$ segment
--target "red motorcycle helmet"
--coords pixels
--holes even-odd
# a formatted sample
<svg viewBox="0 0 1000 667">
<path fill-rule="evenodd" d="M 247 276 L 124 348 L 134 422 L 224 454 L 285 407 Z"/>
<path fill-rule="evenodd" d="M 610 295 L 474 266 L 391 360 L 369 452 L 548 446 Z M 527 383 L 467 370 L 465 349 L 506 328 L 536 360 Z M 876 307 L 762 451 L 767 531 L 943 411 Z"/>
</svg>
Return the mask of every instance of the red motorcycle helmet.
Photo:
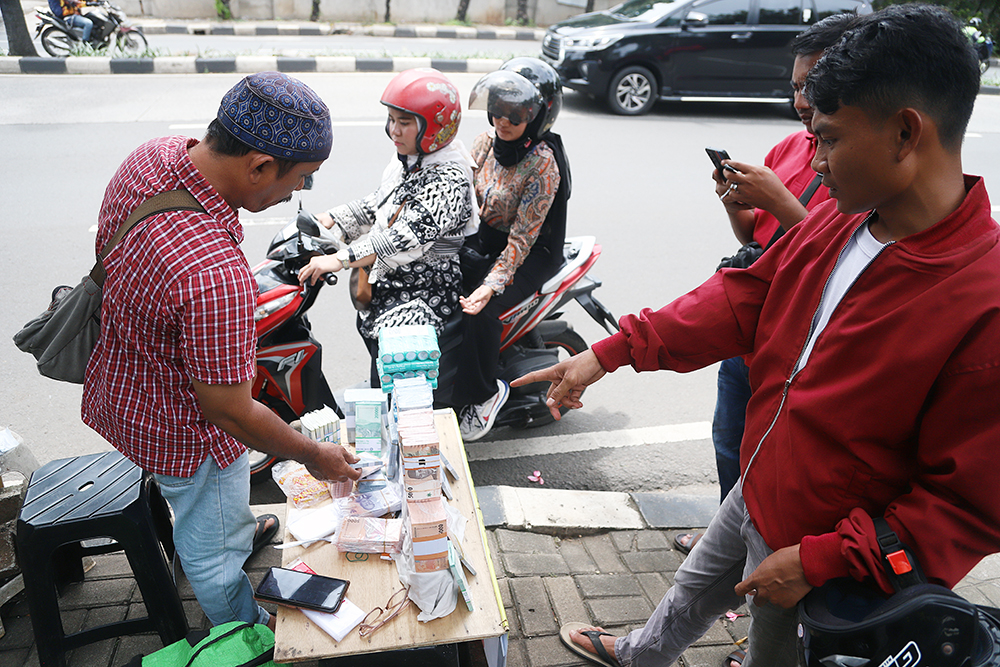
<svg viewBox="0 0 1000 667">
<path fill-rule="evenodd" d="M 432 153 L 445 147 L 455 138 L 461 119 L 461 105 L 457 88 L 440 72 L 431 68 L 416 68 L 402 72 L 392 79 L 382 95 L 381 103 L 385 105 L 413 115 L 418 119 L 417 147 L 421 154 Z M 388 135 L 388 122 L 385 129 Z"/>
</svg>

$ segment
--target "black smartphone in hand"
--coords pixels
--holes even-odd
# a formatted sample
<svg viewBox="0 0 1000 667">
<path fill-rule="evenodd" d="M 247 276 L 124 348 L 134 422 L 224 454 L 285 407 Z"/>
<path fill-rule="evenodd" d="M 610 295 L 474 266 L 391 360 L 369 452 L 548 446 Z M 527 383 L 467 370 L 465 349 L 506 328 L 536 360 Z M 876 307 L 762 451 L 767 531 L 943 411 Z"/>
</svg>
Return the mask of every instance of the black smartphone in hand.
<svg viewBox="0 0 1000 667">
<path fill-rule="evenodd" d="M 332 613 L 336 612 L 342 603 L 349 585 L 348 581 L 300 571 L 276 567 L 271 567 L 257 588 L 255 596 L 258 600 L 272 602 L 280 605 Z"/>
<path fill-rule="evenodd" d="M 722 164 L 722 160 L 726 160 L 731 159 L 727 151 L 723 149 L 709 148 L 705 149 L 710 159 L 724 180 L 727 180 L 725 173 L 727 169 L 735 172 L 736 170 L 730 167 L 727 167 Z"/>
</svg>

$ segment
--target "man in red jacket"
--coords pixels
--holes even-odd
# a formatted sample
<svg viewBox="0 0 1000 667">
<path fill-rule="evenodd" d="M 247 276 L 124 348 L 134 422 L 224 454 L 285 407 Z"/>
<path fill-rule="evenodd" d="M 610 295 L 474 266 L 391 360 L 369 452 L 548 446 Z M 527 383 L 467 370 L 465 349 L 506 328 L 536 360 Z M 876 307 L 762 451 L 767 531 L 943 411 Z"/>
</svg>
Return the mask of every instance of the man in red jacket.
<svg viewBox="0 0 1000 667">
<path fill-rule="evenodd" d="M 557 366 L 524 377 L 514 385 L 550 379 L 549 406 L 580 407 L 581 390 L 617 368 L 690 370 L 753 351 L 750 378 L 753 389 L 741 451 L 741 476 L 645 627 L 617 639 L 595 629 L 562 633 L 572 648 L 625 665 L 669 665 L 728 609 L 752 599 L 747 667 L 796 665 L 795 604 L 813 587 L 846 575 L 888 591 L 872 517 L 882 517 L 914 553 L 932 582 L 952 587 L 986 555 L 1000 550 L 1000 503 L 993 478 L 1000 464 L 1000 415 L 995 399 L 1000 393 L 1000 237 L 981 178 L 962 175 L 961 143 L 979 88 L 977 60 L 957 21 L 944 9 L 926 5 L 894 5 L 863 18 L 818 62 L 807 79 L 806 94 L 816 110 L 812 126 L 820 145 L 813 163 L 835 200 L 818 206 L 747 270 L 724 270 L 662 309 L 621 318 L 621 331 Z"/>
</svg>

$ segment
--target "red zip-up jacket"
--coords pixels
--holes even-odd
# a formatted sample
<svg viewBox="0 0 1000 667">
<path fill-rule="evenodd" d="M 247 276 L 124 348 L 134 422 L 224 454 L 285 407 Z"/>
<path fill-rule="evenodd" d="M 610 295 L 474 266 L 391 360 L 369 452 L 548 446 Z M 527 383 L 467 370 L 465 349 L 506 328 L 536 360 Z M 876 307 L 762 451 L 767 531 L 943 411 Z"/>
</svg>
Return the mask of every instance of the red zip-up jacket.
<svg viewBox="0 0 1000 667">
<path fill-rule="evenodd" d="M 932 581 L 951 587 L 986 555 L 1000 550 L 1000 294 L 1000 229 L 990 216 L 990 204 L 981 178 L 966 176 L 967 198 L 956 211 L 930 228 L 887 246 L 865 269 L 840 302 L 802 370 L 793 375 L 828 278 L 848 240 L 866 217 L 838 214 L 835 200 L 820 205 L 748 269 L 725 270 L 663 308 L 621 318 L 621 332 L 592 346 L 606 371 L 630 364 L 637 370 L 670 369 L 683 372 L 754 351 L 749 377 L 753 388 L 740 455 L 744 497 L 752 522 L 773 550 L 801 543 L 800 556 L 808 582 L 817 586 L 836 576 L 871 577 L 886 591 L 892 590 L 882 569 L 871 516 L 884 516 L 903 542 L 910 546 Z"/>
</svg>

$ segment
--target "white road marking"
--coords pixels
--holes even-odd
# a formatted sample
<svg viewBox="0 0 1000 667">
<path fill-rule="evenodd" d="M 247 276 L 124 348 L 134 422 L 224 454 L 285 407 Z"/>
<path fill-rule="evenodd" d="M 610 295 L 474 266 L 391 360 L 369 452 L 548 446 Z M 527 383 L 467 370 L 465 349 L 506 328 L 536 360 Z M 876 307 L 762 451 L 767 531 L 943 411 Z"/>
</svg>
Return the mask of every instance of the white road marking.
<svg viewBox="0 0 1000 667">
<path fill-rule="evenodd" d="M 648 444 L 659 444 L 711 439 L 711 422 L 695 422 L 691 423 L 607 431 L 573 434 L 497 442 L 465 443 L 469 461 L 476 461 L 571 453 L 607 448 L 618 448 L 638 446 Z"/>
</svg>

